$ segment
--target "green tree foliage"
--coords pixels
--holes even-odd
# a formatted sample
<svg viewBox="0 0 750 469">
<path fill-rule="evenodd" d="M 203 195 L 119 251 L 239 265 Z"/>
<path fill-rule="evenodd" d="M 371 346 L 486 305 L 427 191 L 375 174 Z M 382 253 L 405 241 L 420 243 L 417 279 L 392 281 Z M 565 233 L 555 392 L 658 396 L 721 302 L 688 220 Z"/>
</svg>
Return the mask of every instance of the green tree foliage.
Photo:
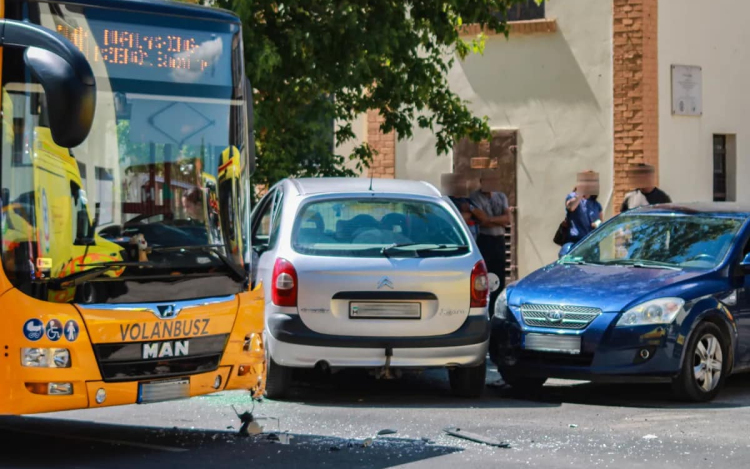
<svg viewBox="0 0 750 469">
<path fill-rule="evenodd" d="M 490 136 L 487 118 L 472 115 L 465 103 L 448 87 L 447 74 L 455 59 L 482 52 L 485 38 L 481 35 L 467 40 L 459 35 L 460 26 L 467 24 L 476 24 L 507 35 L 507 10 L 526 0 L 217 0 L 212 4 L 235 11 L 242 19 L 247 72 L 255 89 L 255 131 L 258 160 L 255 183 L 270 184 L 286 176 L 350 176 L 355 173 L 343 165 L 350 158 L 361 171 L 371 162 L 372 150 L 366 144 L 356 147 L 352 155 L 338 155 L 332 145 L 332 130 L 339 144 L 356 138 L 351 124 L 356 117 L 370 109 L 379 109 L 384 118 L 383 132 L 395 131 L 400 139 L 411 137 L 414 123 L 435 133 L 437 140 L 436 154 L 446 154 L 457 136 L 467 136 L 476 141 Z"/>
</svg>

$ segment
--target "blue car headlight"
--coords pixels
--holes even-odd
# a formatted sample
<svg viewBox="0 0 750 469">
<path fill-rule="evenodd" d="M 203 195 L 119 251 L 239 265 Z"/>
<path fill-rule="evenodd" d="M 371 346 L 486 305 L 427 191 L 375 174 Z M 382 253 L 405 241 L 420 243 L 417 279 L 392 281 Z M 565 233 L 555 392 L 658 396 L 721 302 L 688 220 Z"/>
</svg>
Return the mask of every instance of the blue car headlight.
<svg viewBox="0 0 750 469">
<path fill-rule="evenodd" d="M 507 302 L 507 290 L 504 288 L 497 298 L 494 307 L 494 317 L 503 320 L 507 320 L 507 313 L 508 309 Z"/>
<path fill-rule="evenodd" d="M 669 297 L 652 300 L 642 303 L 630 309 L 623 314 L 617 322 L 616 327 L 626 327 L 646 325 L 671 324 L 682 310 L 685 303 L 683 299 Z"/>
</svg>

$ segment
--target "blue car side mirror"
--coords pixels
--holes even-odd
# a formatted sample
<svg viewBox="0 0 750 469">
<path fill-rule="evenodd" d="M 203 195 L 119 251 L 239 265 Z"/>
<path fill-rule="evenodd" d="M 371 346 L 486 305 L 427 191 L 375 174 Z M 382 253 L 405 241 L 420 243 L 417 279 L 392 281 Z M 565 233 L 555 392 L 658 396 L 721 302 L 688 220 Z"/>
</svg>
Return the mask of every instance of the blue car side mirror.
<svg viewBox="0 0 750 469">
<path fill-rule="evenodd" d="M 570 252 L 574 245 L 574 243 L 565 243 L 561 248 L 558 254 L 558 258 L 561 258 L 566 255 Z"/>
<path fill-rule="evenodd" d="M 750 272 L 750 253 L 748 253 L 744 258 L 740 265 L 741 265 L 743 269 L 747 272 Z"/>
</svg>

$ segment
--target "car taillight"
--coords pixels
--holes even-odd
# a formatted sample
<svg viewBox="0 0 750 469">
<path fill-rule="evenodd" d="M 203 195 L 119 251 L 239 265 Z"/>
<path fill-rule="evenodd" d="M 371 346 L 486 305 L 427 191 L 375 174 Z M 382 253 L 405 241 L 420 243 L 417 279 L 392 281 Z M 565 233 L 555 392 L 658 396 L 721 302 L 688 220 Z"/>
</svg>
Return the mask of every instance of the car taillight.
<svg viewBox="0 0 750 469">
<path fill-rule="evenodd" d="M 474 267 L 471 274 L 471 307 L 486 307 L 488 304 L 489 282 L 487 269 L 484 261 L 479 261 Z"/>
<path fill-rule="evenodd" d="M 273 272 L 272 291 L 272 300 L 275 305 L 287 307 L 297 307 L 297 294 L 298 280 L 296 270 L 290 262 L 282 258 L 278 258 L 275 263 Z"/>
</svg>

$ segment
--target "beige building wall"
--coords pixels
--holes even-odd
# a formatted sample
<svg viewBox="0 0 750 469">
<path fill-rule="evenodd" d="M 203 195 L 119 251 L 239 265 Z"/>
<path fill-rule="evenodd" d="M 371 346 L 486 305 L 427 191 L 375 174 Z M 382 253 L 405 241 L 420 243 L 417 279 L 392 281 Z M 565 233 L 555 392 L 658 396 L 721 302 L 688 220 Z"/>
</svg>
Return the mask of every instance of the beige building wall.
<svg viewBox="0 0 750 469">
<path fill-rule="evenodd" d="M 714 0 L 708 3 L 700 0 L 659 0 L 659 123 L 660 185 L 676 201 L 713 201 L 713 134 L 728 134 L 737 136 L 728 139 L 729 167 L 735 173 L 728 175 L 729 192 L 736 191 L 736 200 L 750 203 L 750 187 L 741 182 L 750 179 L 750 161 L 744 154 L 750 135 L 750 121 L 747 116 L 750 105 L 750 49 L 746 46 L 750 40 L 750 32 L 743 21 L 750 12 L 750 2 L 733 0 Z M 672 115 L 671 65 L 673 65 L 694 65 L 702 67 L 702 92 L 703 114 L 697 117 Z"/>
<path fill-rule="evenodd" d="M 557 258 L 558 247 L 551 240 L 564 214 L 564 198 L 574 187 L 577 172 L 588 168 L 599 172 L 601 179 L 601 201 L 607 213 L 612 213 L 613 141 L 612 2 L 599 0 L 551 1 L 546 6 L 546 19 L 556 21 L 555 32 L 529 32 L 539 28 L 517 28 L 507 41 L 503 35 L 488 38 L 484 56 L 473 55 L 463 62 L 457 61 L 449 76 L 451 87 L 464 99 L 469 101 L 471 110 L 478 115 L 487 115 L 492 129 L 518 129 L 517 172 L 518 226 L 518 274 L 522 277 Z M 396 178 L 425 180 L 439 186 L 441 173 L 452 171 L 452 156 L 436 156 L 434 135 L 430 131 L 414 128 L 414 138 L 396 143 Z"/>
<path fill-rule="evenodd" d="M 347 158 L 344 165 L 347 168 L 357 172 L 356 164 L 357 163 L 348 159 L 356 147 L 367 141 L 367 114 L 360 114 L 352 123 L 352 128 L 355 138 L 344 142 L 340 142 L 334 138 L 335 154 L 342 155 Z M 334 128 L 336 129 L 341 124 L 338 122 L 334 122 Z"/>
</svg>

